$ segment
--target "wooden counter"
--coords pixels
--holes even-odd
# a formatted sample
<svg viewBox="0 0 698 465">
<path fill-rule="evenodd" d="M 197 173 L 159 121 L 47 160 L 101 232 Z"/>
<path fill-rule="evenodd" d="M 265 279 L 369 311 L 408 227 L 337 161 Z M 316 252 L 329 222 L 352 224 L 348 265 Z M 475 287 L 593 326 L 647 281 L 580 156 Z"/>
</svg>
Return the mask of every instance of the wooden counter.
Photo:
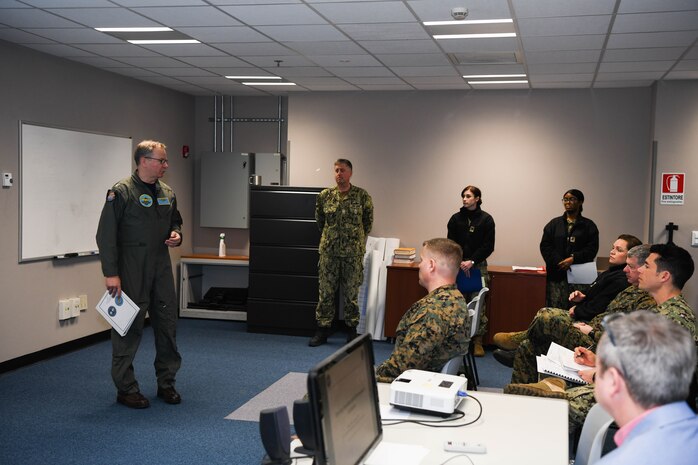
<svg viewBox="0 0 698 465">
<path fill-rule="evenodd" d="M 545 273 L 514 272 L 511 266 L 489 265 L 488 270 L 490 277 L 490 291 L 487 298 L 486 312 L 489 318 L 488 331 L 484 339 L 485 344 L 491 344 L 492 336 L 497 332 L 525 330 L 537 312 L 545 303 Z M 384 332 L 385 336 L 391 338 L 395 337 L 395 331 L 401 317 L 412 304 L 427 294 L 426 290 L 418 284 L 418 262 L 409 264 L 393 264 L 388 266 L 386 289 L 385 327 Z"/>
</svg>

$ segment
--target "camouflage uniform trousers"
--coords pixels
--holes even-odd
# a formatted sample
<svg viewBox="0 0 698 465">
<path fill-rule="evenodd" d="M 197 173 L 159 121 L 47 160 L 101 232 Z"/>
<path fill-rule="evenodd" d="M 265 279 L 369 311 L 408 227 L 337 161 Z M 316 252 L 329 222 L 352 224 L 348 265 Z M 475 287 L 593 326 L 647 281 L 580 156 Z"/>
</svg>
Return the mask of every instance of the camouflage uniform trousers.
<svg viewBox="0 0 698 465">
<path fill-rule="evenodd" d="M 483 336 L 487 331 L 487 327 L 488 319 L 486 313 L 486 302 L 483 302 L 479 316 L 479 326 L 477 332 L 474 336 Z M 487 265 L 486 261 L 481 263 L 477 267 L 480 271 L 483 282 L 483 286 L 489 288 L 490 280 L 489 275 L 487 271 Z M 479 291 L 468 293 L 465 295 L 467 303 L 469 302 L 478 295 Z"/>
<path fill-rule="evenodd" d="M 526 332 L 527 337 L 519 346 L 515 356 L 511 383 L 522 384 L 535 383 L 538 379 L 536 360 L 536 356 L 547 352 L 551 342 L 555 342 L 560 345 L 572 349 L 578 346 L 588 346 L 594 344 L 594 340 L 573 326 L 574 321 L 569 315 L 568 311 L 558 308 L 547 308 L 540 309 Z"/>
<path fill-rule="evenodd" d="M 357 327 L 360 318 L 358 304 L 358 290 L 363 280 L 363 263 L 362 256 L 336 257 L 320 254 L 318 267 L 319 275 L 319 290 L 318 303 L 316 309 L 316 319 L 319 327 L 330 327 L 335 317 L 335 296 L 338 290 L 342 289 L 344 300 L 344 320 L 346 325 L 350 327 Z"/>
<path fill-rule="evenodd" d="M 568 309 L 570 307 L 569 296 L 573 291 L 578 290 L 583 293 L 586 294 L 591 287 L 591 284 L 569 284 L 565 281 L 546 281 L 546 306 L 554 308 Z"/>
</svg>

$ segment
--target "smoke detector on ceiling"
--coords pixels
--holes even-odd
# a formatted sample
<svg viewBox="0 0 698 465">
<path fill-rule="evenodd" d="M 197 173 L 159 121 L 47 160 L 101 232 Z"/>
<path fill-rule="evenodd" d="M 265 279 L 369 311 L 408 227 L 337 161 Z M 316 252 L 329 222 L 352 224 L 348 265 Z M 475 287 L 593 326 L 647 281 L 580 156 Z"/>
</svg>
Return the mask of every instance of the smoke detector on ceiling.
<svg viewBox="0 0 698 465">
<path fill-rule="evenodd" d="M 463 7 L 455 7 L 451 9 L 451 15 L 454 20 L 464 20 L 468 15 L 468 9 Z"/>
</svg>

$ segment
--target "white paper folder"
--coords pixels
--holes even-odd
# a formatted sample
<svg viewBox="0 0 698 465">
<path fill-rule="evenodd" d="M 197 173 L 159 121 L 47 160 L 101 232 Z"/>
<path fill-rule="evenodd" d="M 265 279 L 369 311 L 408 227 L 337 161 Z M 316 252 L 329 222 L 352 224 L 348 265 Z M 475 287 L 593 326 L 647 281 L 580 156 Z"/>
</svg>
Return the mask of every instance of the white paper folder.
<svg viewBox="0 0 698 465">
<path fill-rule="evenodd" d="M 122 290 L 121 296 L 114 298 L 107 291 L 102 297 L 96 307 L 97 310 L 116 331 L 123 337 L 128 331 L 140 309 Z"/>
</svg>

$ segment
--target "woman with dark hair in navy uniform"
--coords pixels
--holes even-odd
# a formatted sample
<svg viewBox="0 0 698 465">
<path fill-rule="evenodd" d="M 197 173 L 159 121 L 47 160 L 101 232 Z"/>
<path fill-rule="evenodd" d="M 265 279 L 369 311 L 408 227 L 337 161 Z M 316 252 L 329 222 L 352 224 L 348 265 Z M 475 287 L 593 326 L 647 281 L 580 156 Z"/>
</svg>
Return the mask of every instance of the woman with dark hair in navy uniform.
<svg viewBox="0 0 698 465">
<path fill-rule="evenodd" d="M 599 246 L 599 234 L 598 229 L 594 222 L 582 215 L 584 199 L 584 194 L 578 189 L 569 189 L 563 196 L 562 200 L 565 211 L 562 216 L 554 218 L 545 226 L 540 244 L 540 250 L 545 262 L 547 275 L 546 292 L 546 306 L 565 309 L 570 306 L 569 297 L 570 293 L 575 290 L 585 291 L 588 285 L 579 285 L 569 286 L 567 279 L 567 271 L 571 265 L 595 261 Z"/>
<path fill-rule="evenodd" d="M 495 238 L 495 224 L 492 216 L 481 209 L 482 199 L 481 190 L 477 187 L 468 184 L 461 192 L 461 196 L 463 205 L 460 210 L 451 217 L 447 226 L 448 231 L 447 237 L 460 245 L 463 250 L 463 256 L 459 269 L 469 277 L 470 270 L 474 268 L 479 270 L 483 280 L 483 286 L 489 286 L 489 276 L 487 272 L 487 259 L 494 250 Z M 473 355 L 480 357 L 485 356 L 482 344 L 482 337 L 487 329 L 487 319 L 483 305 L 479 318 L 479 330 L 473 339 L 474 347 Z M 478 290 L 463 296 L 469 301 L 478 294 Z"/>
</svg>

